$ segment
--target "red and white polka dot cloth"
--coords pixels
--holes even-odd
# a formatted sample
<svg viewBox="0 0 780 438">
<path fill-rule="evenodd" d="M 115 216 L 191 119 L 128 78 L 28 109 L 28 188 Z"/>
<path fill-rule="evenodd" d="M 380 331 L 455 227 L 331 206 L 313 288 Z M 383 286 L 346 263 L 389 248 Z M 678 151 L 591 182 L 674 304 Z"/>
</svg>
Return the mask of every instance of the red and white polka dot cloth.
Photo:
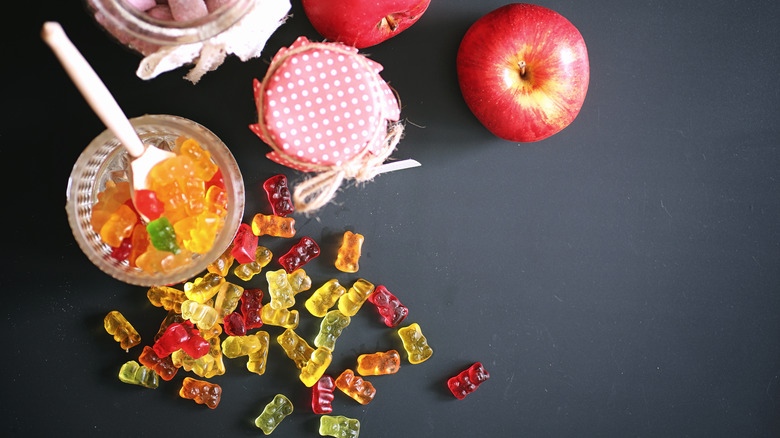
<svg viewBox="0 0 780 438">
<path fill-rule="evenodd" d="M 389 121 L 398 121 L 400 116 L 399 105 L 395 95 L 378 73 L 383 69 L 381 65 L 359 54 L 357 48 L 335 43 L 314 43 L 300 36 L 289 48 L 282 48 L 274 57 L 263 82 L 255 81 L 255 95 L 259 119 L 257 124 L 250 125 L 251 129 L 274 150 L 267 157 L 283 165 L 302 171 L 325 171 L 335 167 L 341 167 L 381 148 L 387 136 Z"/>
</svg>

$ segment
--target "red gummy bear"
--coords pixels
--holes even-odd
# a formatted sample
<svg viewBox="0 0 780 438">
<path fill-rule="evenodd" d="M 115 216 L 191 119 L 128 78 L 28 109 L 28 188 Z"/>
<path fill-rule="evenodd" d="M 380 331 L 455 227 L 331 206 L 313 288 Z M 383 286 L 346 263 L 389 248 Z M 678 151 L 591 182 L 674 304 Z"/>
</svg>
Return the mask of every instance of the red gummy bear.
<svg viewBox="0 0 780 438">
<path fill-rule="evenodd" d="M 293 272 L 307 263 L 320 254 L 320 249 L 314 240 L 308 237 L 304 237 L 285 254 L 279 257 L 279 263 L 281 264 L 288 274 Z"/>
<path fill-rule="evenodd" d="M 255 261 L 255 254 L 258 244 L 258 236 L 253 233 L 251 226 L 245 223 L 241 223 L 233 242 L 231 254 L 237 262 L 243 264 Z"/>
</svg>

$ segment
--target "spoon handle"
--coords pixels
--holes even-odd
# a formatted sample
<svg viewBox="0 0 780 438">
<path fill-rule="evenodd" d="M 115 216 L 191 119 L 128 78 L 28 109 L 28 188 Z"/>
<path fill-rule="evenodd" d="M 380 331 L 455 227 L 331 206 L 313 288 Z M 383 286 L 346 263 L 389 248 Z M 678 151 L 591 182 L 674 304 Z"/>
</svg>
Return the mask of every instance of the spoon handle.
<svg viewBox="0 0 780 438">
<path fill-rule="evenodd" d="M 145 148 L 137 133 L 120 107 L 103 82 L 67 36 L 60 24 L 56 22 L 45 22 L 41 34 L 42 38 L 50 47 L 58 58 L 64 68 L 85 99 L 100 119 L 114 134 L 133 158 L 140 156 Z"/>
</svg>

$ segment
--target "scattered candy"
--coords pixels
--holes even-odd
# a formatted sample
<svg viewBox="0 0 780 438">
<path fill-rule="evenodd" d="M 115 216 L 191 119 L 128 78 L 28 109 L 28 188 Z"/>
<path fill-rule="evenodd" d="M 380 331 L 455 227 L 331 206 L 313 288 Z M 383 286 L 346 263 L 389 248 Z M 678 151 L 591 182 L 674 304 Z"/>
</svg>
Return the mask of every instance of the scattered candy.
<svg viewBox="0 0 780 438">
<path fill-rule="evenodd" d="M 262 412 L 255 420 L 255 425 L 262 430 L 265 435 L 271 434 L 275 428 L 279 425 L 284 418 L 291 414 L 293 410 L 293 406 L 290 400 L 282 394 L 277 394 L 272 401 L 267 404 Z"/>
<path fill-rule="evenodd" d="M 139 363 L 152 370 L 161 378 L 166 381 L 169 381 L 177 374 L 178 368 L 174 366 L 171 358 L 167 357 L 161 358 L 154 352 L 153 348 L 147 345 L 144 348 L 138 359 Z"/>
<path fill-rule="evenodd" d="M 405 319 L 408 314 L 408 308 L 403 305 L 393 294 L 389 292 L 385 286 L 379 285 L 372 294 L 368 297 L 368 301 L 375 305 L 384 323 L 389 327 L 396 327 L 399 323 Z"/>
<path fill-rule="evenodd" d="M 127 350 L 141 343 L 141 339 L 140 335 L 124 316 L 123 314 L 118 311 L 111 311 L 104 317 L 104 327 L 108 334 L 113 335 L 115 341 L 119 342 L 121 347 L 126 350 Z"/>
<path fill-rule="evenodd" d="M 352 370 L 346 368 L 335 381 L 336 387 L 359 403 L 364 405 L 369 403 L 374 398 L 376 391 L 372 384 L 358 376 L 356 376 Z"/>
<path fill-rule="evenodd" d="M 357 272 L 359 269 L 359 259 L 361 255 L 361 250 L 364 239 L 363 235 L 354 233 L 350 231 L 346 231 L 343 236 L 342 243 L 338 251 L 337 258 L 335 262 L 335 267 L 342 272 L 353 273 Z"/>
<path fill-rule="evenodd" d="M 408 359 L 410 363 L 415 364 L 421 363 L 431 357 L 433 353 L 433 351 L 427 342 L 427 338 L 423 335 L 418 323 L 414 323 L 409 326 L 399 329 L 398 333 L 408 354 Z"/>
<path fill-rule="evenodd" d="M 245 289 L 240 300 L 241 305 L 240 307 L 246 329 L 253 329 L 261 327 L 263 323 L 261 315 L 263 291 L 259 289 Z"/>
<path fill-rule="evenodd" d="M 223 318 L 223 325 L 225 333 L 229 336 L 246 336 L 246 328 L 243 316 L 239 312 L 235 311 L 230 313 Z"/>
<path fill-rule="evenodd" d="M 254 216 L 251 224 L 253 233 L 258 236 L 269 235 L 269 236 L 289 238 L 295 236 L 295 220 L 292 218 L 273 215 L 266 215 L 258 213 Z"/>
<path fill-rule="evenodd" d="M 357 419 L 353 419 L 343 416 L 334 416 L 324 415 L 320 417 L 319 435 L 324 436 L 331 436 L 337 438 L 359 438 L 360 423 Z"/>
<path fill-rule="evenodd" d="M 337 339 L 345 328 L 350 324 L 351 320 L 350 316 L 345 315 L 338 310 L 331 310 L 322 319 L 319 332 L 314 341 L 315 347 L 325 347 L 332 351 L 335 349 L 335 344 Z"/>
<path fill-rule="evenodd" d="M 333 307 L 341 296 L 346 293 L 346 289 L 340 285 L 337 279 L 331 279 L 324 284 L 313 293 L 305 302 L 305 306 L 313 316 L 323 317 L 331 307 Z"/>
<path fill-rule="evenodd" d="M 211 409 L 215 409 L 219 404 L 221 397 L 221 387 L 217 384 L 213 384 L 209 382 L 187 377 L 185 377 L 182 383 L 182 386 L 179 392 L 180 397 L 193 400 L 199 404 L 204 404 Z"/>
<path fill-rule="evenodd" d="M 358 279 L 347 292 L 338 299 L 338 309 L 345 315 L 350 316 L 354 316 L 368 298 L 375 288 L 373 284 L 364 279 Z"/>
<path fill-rule="evenodd" d="M 357 372 L 363 376 L 374 375 L 384 375 L 396 373 L 400 368 L 400 354 L 395 350 L 390 350 L 386 352 L 379 352 L 371 354 L 363 354 L 357 357 Z"/>
<path fill-rule="evenodd" d="M 304 339 L 294 332 L 292 328 L 287 328 L 282 334 L 277 337 L 277 341 L 290 359 L 294 361 L 296 367 L 300 369 L 304 367 L 311 357 L 314 352 L 314 350 Z"/>
<path fill-rule="evenodd" d="M 287 185 L 287 178 L 283 175 L 277 175 L 270 178 L 264 182 L 263 187 L 266 193 L 274 215 L 279 216 L 286 216 L 294 212 L 294 206 L 292 201 L 290 192 Z"/>
<path fill-rule="evenodd" d="M 258 244 L 258 237 L 252 231 L 251 226 L 245 223 L 241 223 L 233 242 L 231 253 L 236 261 L 241 264 L 250 263 L 255 261 L 255 254 Z"/>
<path fill-rule="evenodd" d="M 235 261 L 238 265 L 232 272 L 242 281 L 249 281 L 271 262 L 272 252 L 258 244 L 258 236 L 279 234 L 262 225 L 270 216 L 256 215 L 251 225 L 243 224 L 231 246 L 207 268 L 207 273 L 184 284 L 182 290 L 172 286 L 156 286 L 148 289 L 147 297 L 152 305 L 168 311 L 151 346 L 145 346 L 137 361 L 128 361 L 120 371 L 120 380 L 149 387 L 157 387 L 160 379 L 170 382 L 180 369 L 206 379 L 224 374 L 226 370 L 222 357 L 233 360 L 245 356 L 247 371 L 260 375 L 265 373 L 270 337 L 266 331 L 249 332 L 267 324 L 285 329 L 275 339 L 300 371 L 300 381 L 311 390 L 312 411 L 317 414 L 332 413 L 333 389 L 337 388 L 361 404 L 368 404 L 376 394 L 374 386 L 360 376 L 387 375 L 399 372 L 401 359 L 397 350 L 358 355 L 356 372 L 347 368 L 335 379 L 325 374 L 332 362 L 336 341 L 366 301 L 373 303 L 386 327 L 395 327 L 408 316 L 408 310 L 386 287 L 358 278 L 348 290 L 335 279 L 330 279 L 316 289 L 306 301 L 305 306 L 313 316 L 321 318 L 320 327 L 312 346 L 295 332 L 300 318 L 294 296 L 312 288 L 312 280 L 301 267 L 321 253 L 313 239 L 305 236 L 278 260 L 283 269 L 266 271 L 269 302 L 263 306 L 263 290 L 246 289 L 225 279 Z M 179 395 L 214 409 L 220 403 L 221 386 L 185 376 Z M 416 322 L 397 331 L 412 364 L 426 361 L 433 353 Z M 271 433 L 285 417 L 292 413 L 292 403 L 283 394 L 277 394 L 254 422 L 266 435 Z M 356 272 L 363 235 L 346 231 L 335 265 L 341 272 Z M 462 398 L 490 376 L 478 363 L 447 382 L 455 397 Z M 343 416 L 321 415 L 320 434 L 336 437 L 358 437 L 360 422 Z M 140 337 L 119 312 L 113 310 L 105 319 L 106 328 L 124 348 L 140 344 Z M 273 177 L 266 182 L 270 202 L 284 203 L 286 181 Z M 106 197 L 112 193 L 126 193 L 124 186 L 109 184 L 98 202 L 107 205 L 122 198 Z M 270 222 L 284 220 L 287 238 L 293 235 L 293 219 L 281 216 L 283 205 L 278 205 Z M 204 161 L 190 143 L 181 155 L 193 162 Z M 93 217 L 95 222 L 111 226 L 112 216 Z M 125 241 L 132 240 L 139 225 L 135 225 Z M 117 209 L 133 206 L 127 198 Z M 146 250 L 137 257 L 148 257 L 151 250 Z M 174 168 L 183 164 L 171 163 Z"/>
<path fill-rule="evenodd" d="M 487 380 L 490 376 L 481 363 L 477 362 L 472 365 L 467 369 L 461 372 L 457 375 L 450 378 L 447 382 L 448 387 L 454 396 L 459 399 L 463 399 L 470 393 L 476 390 L 480 384 Z"/>
<path fill-rule="evenodd" d="M 335 388 L 335 384 L 333 378 L 324 374 L 312 387 L 312 411 L 317 414 L 326 414 L 332 412 L 332 401 L 334 400 L 333 389 Z"/>
<path fill-rule="evenodd" d="M 158 375 L 152 370 L 136 362 L 131 360 L 122 365 L 119 371 L 119 380 L 125 383 L 138 385 L 153 389 L 158 387 L 159 383 Z"/>
<path fill-rule="evenodd" d="M 239 264 L 233 271 L 236 276 L 244 281 L 248 281 L 256 275 L 260 273 L 263 267 L 264 267 L 272 260 L 272 252 L 263 246 L 258 246 L 255 251 L 254 258 L 251 262 L 247 263 Z"/>
<path fill-rule="evenodd" d="M 300 375 L 300 380 L 308 387 L 313 386 L 322 376 L 332 361 L 332 355 L 331 350 L 325 347 L 318 347 L 310 356 L 306 364 L 302 369 Z"/>
<path fill-rule="evenodd" d="M 321 254 L 320 253 L 320 248 L 314 240 L 308 237 L 304 237 L 285 254 L 279 258 L 279 262 L 289 274 L 290 274 Z"/>
</svg>

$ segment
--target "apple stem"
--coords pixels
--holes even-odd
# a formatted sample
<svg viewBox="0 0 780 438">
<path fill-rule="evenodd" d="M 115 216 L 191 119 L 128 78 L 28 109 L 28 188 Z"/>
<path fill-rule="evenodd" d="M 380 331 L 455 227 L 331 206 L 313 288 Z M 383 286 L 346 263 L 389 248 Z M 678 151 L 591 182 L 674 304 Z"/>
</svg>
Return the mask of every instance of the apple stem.
<svg viewBox="0 0 780 438">
<path fill-rule="evenodd" d="M 524 61 L 519 61 L 518 65 L 519 69 L 519 72 L 521 76 L 525 76 L 526 72 L 526 62 Z"/>
<path fill-rule="evenodd" d="M 395 31 L 398 26 L 398 22 L 390 15 L 389 15 L 385 17 L 385 19 L 391 31 Z"/>
</svg>

